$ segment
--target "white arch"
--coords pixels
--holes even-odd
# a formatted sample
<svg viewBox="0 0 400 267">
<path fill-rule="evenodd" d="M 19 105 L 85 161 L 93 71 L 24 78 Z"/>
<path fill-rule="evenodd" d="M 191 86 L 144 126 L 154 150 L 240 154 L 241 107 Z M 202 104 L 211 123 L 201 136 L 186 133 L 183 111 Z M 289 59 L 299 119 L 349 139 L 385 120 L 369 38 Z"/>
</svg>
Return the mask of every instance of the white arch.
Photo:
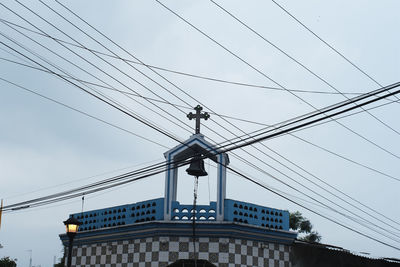
<svg viewBox="0 0 400 267">
<path fill-rule="evenodd" d="M 210 158 L 218 163 L 217 186 L 217 200 L 216 219 L 219 221 L 223 221 L 224 217 L 224 202 L 226 195 L 226 167 L 229 163 L 229 159 L 226 153 L 223 153 L 215 148 L 211 143 L 207 142 L 202 134 L 196 134 L 191 136 L 188 140 L 166 152 L 164 155 L 167 161 L 168 167 L 165 178 L 165 187 L 164 210 L 164 220 L 171 220 L 171 215 L 173 211 L 171 203 L 177 200 L 177 189 L 178 169 L 173 165 L 176 160 L 186 159 L 193 156 L 193 150 L 207 152 L 211 154 Z"/>
</svg>

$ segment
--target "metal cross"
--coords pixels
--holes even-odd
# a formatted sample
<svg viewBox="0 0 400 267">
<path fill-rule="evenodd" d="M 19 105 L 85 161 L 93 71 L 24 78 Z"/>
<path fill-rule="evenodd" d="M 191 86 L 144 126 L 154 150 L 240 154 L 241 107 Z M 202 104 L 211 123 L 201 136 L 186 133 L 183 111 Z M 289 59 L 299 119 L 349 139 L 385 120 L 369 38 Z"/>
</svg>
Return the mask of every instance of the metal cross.
<svg viewBox="0 0 400 267">
<path fill-rule="evenodd" d="M 204 119 L 207 120 L 210 116 L 207 112 L 201 113 L 202 107 L 199 105 L 197 105 L 194 109 L 196 110 L 196 114 L 194 114 L 191 112 L 186 116 L 190 119 L 188 120 L 196 119 L 196 123 L 195 134 L 199 134 L 200 132 L 200 119 Z"/>
</svg>

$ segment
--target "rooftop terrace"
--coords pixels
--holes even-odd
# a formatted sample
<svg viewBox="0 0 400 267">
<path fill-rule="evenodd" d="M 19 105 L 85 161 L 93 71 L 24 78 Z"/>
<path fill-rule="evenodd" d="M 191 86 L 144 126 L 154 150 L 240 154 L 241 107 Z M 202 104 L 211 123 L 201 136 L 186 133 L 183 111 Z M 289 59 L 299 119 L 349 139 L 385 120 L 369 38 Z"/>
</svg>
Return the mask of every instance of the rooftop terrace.
<svg viewBox="0 0 400 267">
<path fill-rule="evenodd" d="M 164 197 L 135 203 L 78 213 L 70 215 L 80 220 L 83 223 L 79 229 L 79 232 L 116 227 L 123 225 L 131 225 L 144 222 L 153 221 L 164 221 Z M 235 200 L 225 199 L 224 204 L 224 222 L 233 222 L 246 224 L 263 227 L 269 230 L 289 230 L 289 212 Z M 216 202 L 211 202 L 210 205 L 197 205 L 195 213 L 192 205 L 186 205 L 180 204 L 177 200 L 172 203 L 173 210 L 172 217 L 172 221 L 186 222 L 191 223 L 194 215 L 197 221 L 205 222 L 210 221 L 216 222 Z"/>
</svg>

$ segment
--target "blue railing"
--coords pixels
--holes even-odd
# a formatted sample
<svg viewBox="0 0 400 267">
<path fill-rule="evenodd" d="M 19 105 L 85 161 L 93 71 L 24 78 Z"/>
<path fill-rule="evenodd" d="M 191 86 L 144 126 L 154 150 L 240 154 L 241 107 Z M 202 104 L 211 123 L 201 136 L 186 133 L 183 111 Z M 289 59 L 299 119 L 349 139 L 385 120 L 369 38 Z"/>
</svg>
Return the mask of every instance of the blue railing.
<svg viewBox="0 0 400 267">
<path fill-rule="evenodd" d="M 289 212 L 253 204 L 234 200 L 226 199 L 225 202 L 224 220 L 227 221 L 237 222 L 250 224 L 268 228 L 271 229 L 285 230 L 289 230 Z"/>
<path fill-rule="evenodd" d="M 89 211 L 81 213 L 77 213 L 70 215 L 81 221 L 82 224 L 78 231 L 85 231 L 131 224 L 142 222 L 158 220 L 163 220 L 164 197 L 163 198 L 155 199 L 141 202 L 102 209 Z"/>
<path fill-rule="evenodd" d="M 193 219 L 193 214 L 195 214 L 195 216 L 196 220 L 205 221 L 215 221 L 216 219 L 216 202 L 210 202 L 210 205 L 196 205 L 196 212 L 194 212 L 193 207 L 193 205 L 182 205 L 177 201 L 176 201 L 172 203 L 173 212 L 172 213 L 172 220 L 177 221 L 188 221 L 188 220 L 192 221 Z"/>
<path fill-rule="evenodd" d="M 159 198 L 151 200 L 113 207 L 80 213 L 76 213 L 71 215 L 79 220 L 83 223 L 78 231 L 87 231 L 132 224 L 151 221 L 164 220 L 164 198 Z M 289 212 L 234 200 L 226 199 L 224 207 L 224 221 L 242 223 L 264 227 L 268 229 L 285 230 L 289 230 Z M 177 201 L 172 203 L 173 212 L 172 210 L 172 221 L 192 221 L 194 214 L 197 221 L 216 221 L 216 202 L 210 202 L 210 205 L 197 205 L 195 213 L 192 205 L 185 205 L 181 204 Z"/>
</svg>

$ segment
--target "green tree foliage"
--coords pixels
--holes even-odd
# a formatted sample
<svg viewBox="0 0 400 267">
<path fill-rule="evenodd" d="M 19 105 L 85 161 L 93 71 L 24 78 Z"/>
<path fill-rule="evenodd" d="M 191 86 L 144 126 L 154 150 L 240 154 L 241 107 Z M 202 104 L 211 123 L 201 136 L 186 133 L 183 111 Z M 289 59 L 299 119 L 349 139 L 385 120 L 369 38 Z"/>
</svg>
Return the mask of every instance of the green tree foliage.
<svg viewBox="0 0 400 267">
<path fill-rule="evenodd" d="M 54 264 L 54 267 L 64 267 L 65 265 L 65 263 L 64 256 L 59 263 Z"/>
<path fill-rule="evenodd" d="M 16 261 L 18 260 L 14 259 L 14 260 L 9 257 L 4 257 L 0 259 L 0 267 L 15 267 L 17 266 Z"/>
<path fill-rule="evenodd" d="M 313 227 L 311 223 L 307 218 L 303 217 L 301 213 L 297 211 L 293 213 L 290 213 L 289 220 L 289 228 L 295 231 L 297 231 L 302 235 L 298 238 L 301 240 L 309 242 L 319 242 L 321 241 L 321 237 L 317 231 L 313 230 Z"/>
</svg>

